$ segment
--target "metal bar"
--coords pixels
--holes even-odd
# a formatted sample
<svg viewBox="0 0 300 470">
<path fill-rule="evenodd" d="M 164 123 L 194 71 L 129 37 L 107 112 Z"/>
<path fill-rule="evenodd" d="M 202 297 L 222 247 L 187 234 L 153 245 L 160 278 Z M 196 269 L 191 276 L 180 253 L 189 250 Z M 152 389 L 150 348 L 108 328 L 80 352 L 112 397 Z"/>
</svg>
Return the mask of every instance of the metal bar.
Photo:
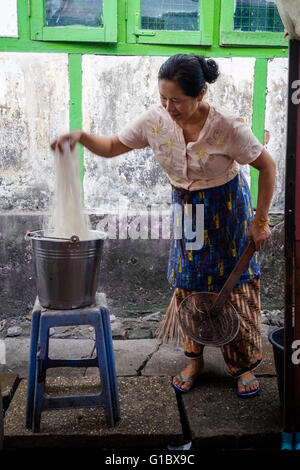
<svg viewBox="0 0 300 470">
<path fill-rule="evenodd" d="M 297 138 L 296 157 L 296 176 L 295 199 L 295 321 L 294 340 L 300 340 L 300 107 L 297 99 L 298 115 L 296 133 Z M 300 396 L 300 364 L 294 364 L 294 378 L 295 382 L 294 384 L 295 408 L 295 425 L 296 431 L 300 431 L 300 401 L 296 399 Z M 296 41 L 298 52 L 298 80 L 300 79 L 300 41 Z"/>
<path fill-rule="evenodd" d="M 291 39 L 289 54 L 288 102 L 287 142 L 286 165 L 285 198 L 285 309 L 284 332 L 284 370 L 283 403 L 283 426 L 284 432 L 289 433 L 294 432 L 294 412 L 295 408 L 294 385 L 294 368 L 291 360 L 292 352 L 292 343 L 294 338 L 293 323 L 294 283 L 294 255 L 295 249 L 294 244 L 295 186 L 296 162 L 296 152 L 297 138 L 295 128 L 297 121 L 297 107 L 293 99 L 293 91 L 292 85 L 298 76 L 298 42 Z"/>
<path fill-rule="evenodd" d="M 294 340 L 300 340 L 300 242 L 298 239 L 295 244 L 295 323 Z M 294 365 L 294 386 L 295 408 L 295 430 L 299 432 L 300 430 L 300 372 L 300 363 Z M 300 165 L 300 149 L 299 150 L 299 156 L 297 156 L 297 166 Z M 298 145 L 300 147 L 300 138 Z M 298 178 L 298 186 L 299 184 L 299 176 Z"/>
</svg>

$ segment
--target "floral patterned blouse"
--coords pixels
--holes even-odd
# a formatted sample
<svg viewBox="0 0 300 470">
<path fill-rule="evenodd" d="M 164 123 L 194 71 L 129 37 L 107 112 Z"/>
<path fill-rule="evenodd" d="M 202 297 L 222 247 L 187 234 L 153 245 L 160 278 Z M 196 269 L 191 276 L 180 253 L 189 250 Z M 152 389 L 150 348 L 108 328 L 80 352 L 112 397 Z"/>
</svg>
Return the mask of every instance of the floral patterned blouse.
<svg viewBox="0 0 300 470">
<path fill-rule="evenodd" d="M 159 163 L 166 173 L 170 181 L 175 187 L 182 188 L 192 191 L 222 185 L 233 179 L 239 171 L 239 164 L 248 164 L 257 159 L 263 150 L 263 146 L 253 134 L 250 128 L 238 118 L 229 114 L 225 111 L 220 111 L 211 106 L 205 123 L 196 141 L 186 144 L 182 128 L 173 120 L 162 105 L 155 105 L 121 131 L 118 135 L 120 141 L 129 148 L 138 149 L 150 146 L 153 150 Z"/>
</svg>

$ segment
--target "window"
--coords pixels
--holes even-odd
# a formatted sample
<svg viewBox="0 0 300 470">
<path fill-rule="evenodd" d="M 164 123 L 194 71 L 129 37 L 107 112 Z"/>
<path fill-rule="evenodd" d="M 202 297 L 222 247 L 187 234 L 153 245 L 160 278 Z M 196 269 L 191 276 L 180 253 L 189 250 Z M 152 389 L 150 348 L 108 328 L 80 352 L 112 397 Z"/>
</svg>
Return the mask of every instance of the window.
<svg viewBox="0 0 300 470">
<path fill-rule="evenodd" d="M 264 0 L 238 0 L 235 2 L 234 15 L 234 30 L 247 31 L 283 32 L 284 28 L 275 3 L 273 2 L 267 2 Z"/>
<path fill-rule="evenodd" d="M 117 0 L 31 0 L 31 38 L 36 40 L 53 41 L 68 41 L 117 42 Z"/>
<path fill-rule="evenodd" d="M 56 1 L 58 0 L 46 0 L 45 6 L 46 16 L 46 26 L 58 27 L 72 25 L 82 25 L 96 27 L 103 27 L 103 0 L 90 0 L 86 2 L 75 0 L 68 1 L 64 0 Z"/>
<path fill-rule="evenodd" d="M 164 1 L 166 2 L 157 0 L 152 2 L 141 0 L 141 29 L 169 30 L 198 31 L 199 28 L 198 24 L 199 18 L 199 0 L 184 2 L 182 0 Z"/>
<path fill-rule="evenodd" d="M 128 8 L 128 42 L 141 43 L 180 44 L 195 44 L 208 45 L 212 44 L 213 19 L 214 5 L 213 0 L 128 0 L 127 6 Z"/>
<path fill-rule="evenodd" d="M 221 45 L 252 45 L 287 46 L 289 41 L 284 39 L 284 27 L 277 9 L 275 2 L 264 0 L 222 0 L 221 21 Z"/>
</svg>

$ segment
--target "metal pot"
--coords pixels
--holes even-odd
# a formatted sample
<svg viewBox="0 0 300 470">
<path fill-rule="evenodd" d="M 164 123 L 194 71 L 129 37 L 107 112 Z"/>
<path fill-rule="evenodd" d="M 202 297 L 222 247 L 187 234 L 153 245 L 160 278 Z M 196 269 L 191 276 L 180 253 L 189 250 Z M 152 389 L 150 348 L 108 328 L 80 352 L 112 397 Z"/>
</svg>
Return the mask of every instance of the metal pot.
<svg viewBox="0 0 300 470">
<path fill-rule="evenodd" d="M 32 241 L 31 242 L 33 250 L 36 279 L 37 293 L 40 304 L 44 307 L 54 309 L 71 309 L 83 307 L 95 303 L 95 296 L 98 284 L 100 268 L 100 263 L 102 255 L 105 234 L 97 231 L 89 231 L 94 238 L 87 240 L 81 240 L 75 235 L 68 239 L 51 237 L 47 231 L 47 237 L 44 230 L 27 232 L 25 239 Z"/>
</svg>

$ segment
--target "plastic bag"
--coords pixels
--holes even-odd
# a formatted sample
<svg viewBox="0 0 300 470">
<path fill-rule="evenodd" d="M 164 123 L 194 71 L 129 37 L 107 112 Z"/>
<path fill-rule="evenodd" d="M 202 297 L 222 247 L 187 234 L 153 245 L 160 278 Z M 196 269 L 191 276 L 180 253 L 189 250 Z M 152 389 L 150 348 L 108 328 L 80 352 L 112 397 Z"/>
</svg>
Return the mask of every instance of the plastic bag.
<svg viewBox="0 0 300 470">
<path fill-rule="evenodd" d="M 266 0 L 269 2 L 271 1 L 276 3 L 281 19 L 285 28 L 289 35 L 289 39 L 300 39 L 300 0 Z"/>
</svg>

